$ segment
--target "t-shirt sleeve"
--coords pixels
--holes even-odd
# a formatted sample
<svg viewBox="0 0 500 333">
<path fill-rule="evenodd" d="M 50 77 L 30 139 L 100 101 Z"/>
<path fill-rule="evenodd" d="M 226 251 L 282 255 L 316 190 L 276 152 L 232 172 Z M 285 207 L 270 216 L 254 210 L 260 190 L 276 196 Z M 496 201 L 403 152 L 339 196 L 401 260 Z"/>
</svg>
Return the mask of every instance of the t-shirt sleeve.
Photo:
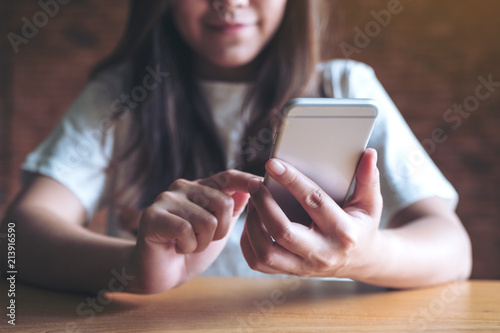
<svg viewBox="0 0 500 333">
<path fill-rule="evenodd" d="M 377 163 L 381 176 L 381 189 L 384 202 L 384 206 L 381 227 L 386 226 L 391 217 L 400 210 L 413 203 L 422 199 L 434 196 L 443 198 L 451 209 L 455 209 L 458 202 L 458 194 L 434 163 L 418 141 L 389 96 L 377 78 L 372 68 L 364 64 L 352 61 L 330 63 L 329 69 L 335 97 L 353 98 L 369 98 L 377 101 L 379 112 L 368 146 L 377 150 L 379 158 Z"/>
<path fill-rule="evenodd" d="M 22 166 L 23 180 L 28 173 L 37 173 L 50 177 L 64 185 L 78 197 L 87 212 L 87 219 L 91 219 L 98 207 L 101 196 L 104 190 L 106 179 L 106 172 L 112 152 L 113 140 L 110 118 L 110 110 L 113 105 L 113 98 L 106 84 L 98 81 L 90 82 L 61 120 L 54 131 L 31 153 L 27 157 Z"/>
</svg>

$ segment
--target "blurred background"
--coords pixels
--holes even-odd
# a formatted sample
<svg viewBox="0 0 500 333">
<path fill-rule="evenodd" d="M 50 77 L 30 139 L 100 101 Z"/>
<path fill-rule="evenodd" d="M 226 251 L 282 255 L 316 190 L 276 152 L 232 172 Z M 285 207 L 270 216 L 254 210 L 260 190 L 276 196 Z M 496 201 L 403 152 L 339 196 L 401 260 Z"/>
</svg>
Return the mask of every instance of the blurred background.
<svg viewBox="0 0 500 333">
<path fill-rule="evenodd" d="M 500 279 L 500 104 L 500 86 L 492 88 L 488 97 L 475 103 L 476 88 L 481 84 L 479 77 L 500 83 L 500 0 L 472 0 L 332 0 L 332 19 L 337 27 L 333 34 L 335 43 L 324 46 L 325 58 L 348 57 L 371 65 L 416 135 L 425 145 L 432 158 L 461 195 L 458 212 L 472 239 L 474 255 L 473 278 Z M 49 15 L 39 14 L 43 10 L 38 1 L 16 0 L 1 0 L 0 8 L 0 217 L 4 215 L 7 205 L 20 190 L 20 166 L 26 155 L 36 147 L 52 130 L 65 111 L 86 84 L 89 69 L 100 59 L 113 49 L 121 35 L 127 15 L 128 0 L 73 0 L 61 5 Z M 470 111 L 452 122 L 444 120 L 448 108 L 468 102 Z M 25 31 L 30 38 L 24 38 L 22 32 L 26 20 L 39 22 L 40 28 Z M 447 136 L 447 140 L 436 140 L 432 133 L 437 129 Z M 17 51 L 11 44 L 13 32 L 24 39 L 16 39 Z"/>
</svg>

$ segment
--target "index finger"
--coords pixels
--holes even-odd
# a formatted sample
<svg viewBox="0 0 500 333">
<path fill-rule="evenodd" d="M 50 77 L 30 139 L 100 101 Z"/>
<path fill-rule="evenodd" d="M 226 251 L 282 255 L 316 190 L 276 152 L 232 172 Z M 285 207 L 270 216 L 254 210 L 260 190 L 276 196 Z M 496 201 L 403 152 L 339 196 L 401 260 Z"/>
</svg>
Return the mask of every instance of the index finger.
<svg viewBox="0 0 500 333">
<path fill-rule="evenodd" d="M 248 193 L 248 182 L 250 179 L 258 177 L 252 174 L 245 172 L 233 169 L 229 170 L 223 171 L 209 177 L 200 180 L 199 183 L 206 186 L 219 190 L 231 195 L 237 192 Z"/>
<path fill-rule="evenodd" d="M 330 223 L 325 222 L 328 217 L 342 216 L 346 214 L 339 205 L 323 190 L 314 182 L 307 177 L 290 164 L 279 159 L 273 158 L 266 163 L 266 170 L 271 177 L 289 191 L 297 200 L 321 230 L 328 230 Z M 335 220 L 344 220 L 338 218 Z"/>
</svg>

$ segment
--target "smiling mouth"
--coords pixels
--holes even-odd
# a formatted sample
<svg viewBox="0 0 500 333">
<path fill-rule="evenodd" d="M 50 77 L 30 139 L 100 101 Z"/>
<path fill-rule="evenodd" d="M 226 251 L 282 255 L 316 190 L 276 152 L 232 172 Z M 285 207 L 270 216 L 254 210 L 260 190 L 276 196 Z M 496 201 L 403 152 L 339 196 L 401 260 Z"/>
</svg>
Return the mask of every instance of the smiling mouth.
<svg viewBox="0 0 500 333">
<path fill-rule="evenodd" d="M 230 22 L 232 23 L 224 22 L 221 22 L 217 23 L 207 24 L 207 27 L 211 30 L 216 32 L 227 33 L 234 33 L 239 32 L 255 25 L 256 24 L 240 23 L 236 23 Z"/>
</svg>

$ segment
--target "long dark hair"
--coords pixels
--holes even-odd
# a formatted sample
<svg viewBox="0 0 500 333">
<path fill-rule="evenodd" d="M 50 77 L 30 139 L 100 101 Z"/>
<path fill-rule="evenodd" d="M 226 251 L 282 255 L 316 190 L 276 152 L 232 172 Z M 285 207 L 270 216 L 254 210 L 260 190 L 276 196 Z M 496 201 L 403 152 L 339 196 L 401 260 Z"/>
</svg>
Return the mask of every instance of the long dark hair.
<svg viewBox="0 0 500 333">
<path fill-rule="evenodd" d="M 130 110 L 134 126 L 125 153 L 115 157 L 115 161 L 125 162 L 134 153 L 133 165 L 125 163 L 113 163 L 133 168 L 129 178 L 125 182 L 125 187 L 138 188 L 135 202 L 131 203 L 137 209 L 142 209 L 150 205 L 156 196 L 167 188 L 176 178 L 197 179 L 225 169 L 226 159 L 208 105 L 198 84 L 192 63 L 192 52 L 178 33 L 171 17 L 171 1 L 147 1 L 131 0 L 128 23 L 121 41 L 111 55 L 96 66 L 91 74 L 91 78 L 117 64 L 128 63 L 132 66 L 132 87 L 139 85 L 148 73 L 146 68 L 159 70 L 169 73 L 138 107 Z M 244 137 L 255 136 L 266 127 L 272 126 L 271 121 L 287 100 L 301 95 L 310 85 L 318 61 L 321 30 L 326 28 L 324 15 L 328 13 L 326 2 L 319 0 L 288 0 L 283 20 L 274 37 L 257 58 L 259 69 L 246 98 L 254 101 Z M 243 140 L 239 157 L 240 169 L 262 174 L 264 161 L 268 158 L 270 141 L 262 142 L 258 154 L 245 154 L 247 142 Z"/>
</svg>

